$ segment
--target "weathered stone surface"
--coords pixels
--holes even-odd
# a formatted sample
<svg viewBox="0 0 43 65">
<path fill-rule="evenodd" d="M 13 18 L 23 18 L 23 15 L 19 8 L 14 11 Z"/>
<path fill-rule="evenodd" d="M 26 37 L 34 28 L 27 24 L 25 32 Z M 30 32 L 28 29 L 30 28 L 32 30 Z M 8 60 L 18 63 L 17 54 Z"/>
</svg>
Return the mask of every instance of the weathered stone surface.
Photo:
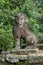
<svg viewBox="0 0 43 65">
<path fill-rule="evenodd" d="M 15 50 L 8 52 L 7 50 L 5 53 L 5 51 L 1 54 L 0 59 L 1 61 L 5 61 L 5 60 L 12 63 L 16 63 L 20 61 L 18 60 L 29 60 L 29 62 L 34 64 L 35 63 L 42 63 L 43 61 L 43 50 L 33 49 L 13 49 Z M 36 53 L 36 51 L 37 51 L 37 52 Z"/>
<path fill-rule="evenodd" d="M 12 50 L 11 54 L 12 53 L 19 54 L 29 54 L 30 52 L 35 53 L 33 52 L 38 52 L 38 48 L 34 49 L 16 49 Z"/>
<path fill-rule="evenodd" d="M 5 60 L 5 55 L 1 54 L 0 57 L 0 61 L 4 62 Z"/>
<path fill-rule="evenodd" d="M 8 54 L 12 51 L 2 51 L 1 54 Z"/>
<path fill-rule="evenodd" d="M 30 53 L 27 55 L 21 55 L 9 54 L 6 56 L 6 59 L 7 61 L 12 63 L 19 62 L 19 60 L 29 60 L 29 63 L 42 63 L 43 61 L 43 54 L 39 54 L 35 53 L 35 54 Z"/>
<path fill-rule="evenodd" d="M 42 63 L 43 61 L 43 54 L 29 54 L 29 62 L 32 63 Z"/>
<path fill-rule="evenodd" d="M 19 60 L 27 60 L 27 57 L 29 56 L 25 55 L 20 55 L 18 56 Z"/>
<path fill-rule="evenodd" d="M 20 61 L 18 60 L 27 60 L 27 55 L 17 55 L 13 54 L 9 54 L 7 56 L 6 54 L 6 59 L 8 62 L 15 63 Z"/>
<path fill-rule="evenodd" d="M 2 52 L 2 56 L 1 60 L 3 60 L 4 59 L 5 61 L 5 57 L 7 61 L 12 63 L 19 62 L 19 60 L 26 60 L 27 58 L 27 56 L 30 52 L 35 53 L 33 52 L 38 52 L 38 49 L 15 49 L 11 51 L 4 51 Z"/>
<path fill-rule="evenodd" d="M 13 63 L 15 63 L 19 62 L 18 56 L 17 55 L 13 55 L 9 54 L 7 55 L 6 56 L 6 61 Z"/>
</svg>

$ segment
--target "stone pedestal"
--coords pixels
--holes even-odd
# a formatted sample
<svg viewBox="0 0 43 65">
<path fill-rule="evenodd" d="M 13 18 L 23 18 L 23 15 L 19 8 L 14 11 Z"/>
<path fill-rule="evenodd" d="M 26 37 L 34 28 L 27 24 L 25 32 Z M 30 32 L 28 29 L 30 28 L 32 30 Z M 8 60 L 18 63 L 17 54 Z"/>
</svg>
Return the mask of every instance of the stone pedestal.
<svg viewBox="0 0 43 65">
<path fill-rule="evenodd" d="M 15 49 L 11 51 L 11 53 L 6 55 L 5 58 L 6 56 L 6 61 L 13 63 L 19 62 L 19 60 L 23 60 L 21 61 L 29 59 L 28 58 L 28 54 L 31 53 L 37 53 L 38 52 L 38 48 L 36 49 Z"/>
<path fill-rule="evenodd" d="M 3 59 L 7 61 L 8 62 L 12 63 L 16 63 L 20 61 L 20 60 L 24 61 L 24 60 L 29 62 L 31 64 L 36 64 L 34 65 L 41 63 L 43 63 L 43 51 L 42 53 L 43 50 L 33 49 L 15 49 L 12 51 L 3 51 L 2 54 L 2 59 L 0 59 L 1 61 Z"/>
<path fill-rule="evenodd" d="M 21 61 L 26 60 L 27 60 L 27 55 L 19 55 L 13 54 L 10 54 L 6 55 L 6 61 L 13 63 L 16 63 L 20 61 L 18 60 L 23 60 Z"/>
<path fill-rule="evenodd" d="M 38 52 L 38 48 L 34 48 L 36 49 L 15 49 L 11 51 L 11 53 L 16 54 L 27 54 L 28 55 L 30 53 L 37 53 Z"/>
<path fill-rule="evenodd" d="M 38 54 L 39 53 L 35 54 L 31 54 L 31 53 L 27 56 L 29 56 L 29 63 L 36 63 L 34 64 L 39 63 L 43 63 L 43 54 L 42 53 Z"/>
</svg>

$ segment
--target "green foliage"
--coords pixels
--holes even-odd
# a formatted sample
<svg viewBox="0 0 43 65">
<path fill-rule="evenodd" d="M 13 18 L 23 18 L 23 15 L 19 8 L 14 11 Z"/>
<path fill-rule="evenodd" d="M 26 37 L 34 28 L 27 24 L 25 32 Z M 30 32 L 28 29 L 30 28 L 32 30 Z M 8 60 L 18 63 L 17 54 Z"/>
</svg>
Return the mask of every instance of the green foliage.
<svg viewBox="0 0 43 65">
<path fill-rule="evenodd" d="M 12 29 L 12 25 L 10 24 L 12 24 L 14 19 L 14 15 L 19 12 L 22 12 L 26 14 L 28 19 L 28 26 L 30 29 L 30 30 L 34 32 L 39 36 L 43 35 L 43 0 L 0 0 L 0 42 L 1 40 L 0 45 L 2 44 L 3 46 L 4 51 L 5 50 L 9 49 L 10 46 L 10 50 L 13 46 L 13 42 Z"/>
<path fill-rule="evenodd" d="M 2 50 L 11 50 L 13 46 L 13 39 L 12 35 L 11 30 L 9 30 L 5 31 L 4 29 L 0 29 L 0 50 L 1 48 L 1 44 L 2 46 Z"/>
</svg>

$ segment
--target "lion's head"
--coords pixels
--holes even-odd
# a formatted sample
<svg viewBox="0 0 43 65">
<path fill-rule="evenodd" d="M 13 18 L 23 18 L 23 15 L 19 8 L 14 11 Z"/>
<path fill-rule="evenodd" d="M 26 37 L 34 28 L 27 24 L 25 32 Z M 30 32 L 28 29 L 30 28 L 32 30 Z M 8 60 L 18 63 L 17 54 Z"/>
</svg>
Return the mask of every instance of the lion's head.
<svg viewBox="0 0 43 65">
<path fill-rule="evenodd" d="M 19 27 L 23 27 L 24 23 L 28 22 L 27 21 L 27 18 L 25 14 L 21 13 L 18 13 L 15 17 L 15 21 L 17 25 L 18 23 Z"/>
</svg>

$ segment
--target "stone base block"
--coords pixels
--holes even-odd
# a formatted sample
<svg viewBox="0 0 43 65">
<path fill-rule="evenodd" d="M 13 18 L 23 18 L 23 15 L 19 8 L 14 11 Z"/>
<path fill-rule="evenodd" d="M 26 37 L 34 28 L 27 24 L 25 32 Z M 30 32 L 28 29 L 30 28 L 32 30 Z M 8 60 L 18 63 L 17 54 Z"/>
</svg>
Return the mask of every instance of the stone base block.
<svg viewBox="0 0 43 65">
<path fill-rule="evenodd" d="M 18 60 L 27 60 L 27 55 L 19 55 L 13 54 L 9 54 L 7 55 L 6 56 L 6 61 L 13 63 L 16 63 L 20 61 Z"/>
<path fill-rule="evenodd" d="M 39 53 L 41 54 L 29 54 L 29 63 L 43 63 L 43 54 Z"/>
<path fill-rule="evenodd" d="M 38 52 L 38 48 L 34 49 L 15 49 L 11 51 L 11 53 L 20 54 L 29 54 L 31 51 L 33 53 Z"/>
</svg>

